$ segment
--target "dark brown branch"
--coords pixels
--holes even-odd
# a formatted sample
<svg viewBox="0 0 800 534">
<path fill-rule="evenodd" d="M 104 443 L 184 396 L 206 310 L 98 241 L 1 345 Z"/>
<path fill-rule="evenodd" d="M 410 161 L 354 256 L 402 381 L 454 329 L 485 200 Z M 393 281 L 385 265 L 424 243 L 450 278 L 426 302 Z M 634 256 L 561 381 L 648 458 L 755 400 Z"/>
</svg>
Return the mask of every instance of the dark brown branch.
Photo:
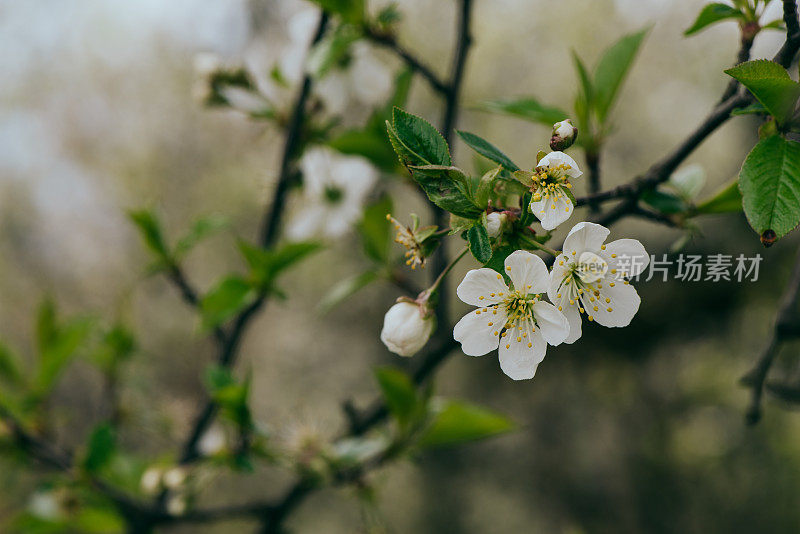
<svg viewBox="0 0 800 534">
<path fill-rule="evenodd" d="M 586 152 L 586 160 L 588 172 L 588 185 L 589 195 L 597 195 L 601 188 L 600 163 L 600 156 L 599 152 Z M 599 204 L 597 201 L 589 200 L 590 213 L 597 213 L 599 210 Z"/>
<path fill-rule="evenodd" d="M 401 58 L 409 68 L 424 78 L 431 86 L 435 90 L 440 94 L 447 95 L 450 90 L 449 86 L 440 79 L 433 71 L 433 70 L 423 63 L 405 48 L 398 43 L 395 36 L 392 34 L 381 32 L 368 25 L 364 27 L 364 34 L 369 40 L 378 45 L 388 48 Z"/>
<path fill-rule="evenodd" d="M 781 299 L 771 335 L 756 364 L 752 370 L 742 378 L 742 382 L 752 389 L 751 403 L 745 416 L 749 424 L 756 424 L 761 419 L 761 404 L 766 377 L 783 342 L 788 339 L 795 337 L 793 327 L 797 322 L 797 301 L 800 290 L 800 246 L 798 251 L 793 270 Z"/>
<path fill-rule="evenodd" d="M 293 165 L 300 147 L 303 133 L 304 119 L 308 100 L 313 82 L 310 76 L 306 75 L 296 98 L 291 117 L 286 132 L 286 139 L 282 155 L 278 180 L 271 204 L 266 212 L 259 239 L 264 248 L 272 246 L 277 239 L 280 223 L 286 203 L 285 199 L 293 173 Z M 261 295 L 258 299 L 235 318 L 229 333 L 221 347 L 217 363 L 228 368 L 234 365 L 243 334 L 252 317 L 259 311 L 266 301 L 266 295 Z M 191 431 L 184 445 L 180 460 L 183 465 L 198 459 L 197 445 L 213 420 L 217 410 L 216 404 L 209 399 L 194 421 Z M 329 21 L 327 13 L 322 12 L 312 42 L 312 46 L 321 40 Z M 165 495 L 158 500 L 163 504 Z"/>
</svg>

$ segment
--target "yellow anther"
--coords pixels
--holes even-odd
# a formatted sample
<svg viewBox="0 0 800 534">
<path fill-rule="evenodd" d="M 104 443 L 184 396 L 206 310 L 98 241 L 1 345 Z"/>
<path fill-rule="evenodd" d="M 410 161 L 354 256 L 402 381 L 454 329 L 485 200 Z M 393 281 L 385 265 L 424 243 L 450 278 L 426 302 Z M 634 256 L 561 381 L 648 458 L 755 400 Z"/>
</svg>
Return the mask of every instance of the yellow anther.
<svg viewBox="0 0 800 534">
<path fill-rule="evenodd" d="M 617 270 L 615 269 L 611 269 L 611 274 L 616 274 L 617 272 Z"/>
<path fill-rule="evenodd" d="M 614 282 L 610 282 L 609 285 L 611 287 L 615 287 L 615 283 Z"/>
<path fill-rule="evenodd" d="M 600 249 L 603 250 L 607 249 L 606 248 L 606 246 L 605 245 L 601 245 Z"/>
<path fill-rule="evenodd" d="M 597 306 L 593 306 L 593 311 L 597 312 L 598 311 L 598 307 Z"/>
<path fill-rule="evenodd" d="M 564 265 L 564 261 L 562 260 L 560 260 L 559 263 L 559 265 L 563 266 Z"/>
<path fill-rule="evenodd" d="M 493 333 L 493 335 L 498 335 L 499 333 L 496 329 Z"/>
<path fill-rule="evenodd" d="M 605 301 L 606 303 L 610 303 L 610 298 L 606 298 Z"/>
<path fill-rule="evenodd" d="M 479 296 L 479 300 L 484 300 L 485 297 L 483 296 Z"/>
<path fill-rule="evenodd" d="M 532 343 L 530 341 L 527 346 L 529 347 L 527 348 L 531 348 L 532 347 Z"/>
<path fill-rule="evenodd" d="M 614 309 L 610 307 L 608 308 L 607 309 L 608 312 L 612 312 L 613 310 Z"/>
<path fill-rule="evenodd" d="M 558 306 L 558 310 L 561 311 L 562 311 L 562 306 Z"/>
<path fill-rule="evenodd" d="M 522 340 L 522 338 L 518 336 L 517 338 L 517 342 L 521 342 Z"/>
<path fill-rule="evenodd" d="M 593 321 L 593 316 L 590 315 L 586 318 L 590 321 Z"/>
<path fill-rule="evenodd" d="M 613 258 L 615 258 L 618 256 L 615 254 L 611 254 L 612 259 Z"/>
<path fill-rule="evenodd" d="M 510 344 L 508 344 L 505 346 L 507 350 L 508 349 L 510 348 Z"/>
</svg>

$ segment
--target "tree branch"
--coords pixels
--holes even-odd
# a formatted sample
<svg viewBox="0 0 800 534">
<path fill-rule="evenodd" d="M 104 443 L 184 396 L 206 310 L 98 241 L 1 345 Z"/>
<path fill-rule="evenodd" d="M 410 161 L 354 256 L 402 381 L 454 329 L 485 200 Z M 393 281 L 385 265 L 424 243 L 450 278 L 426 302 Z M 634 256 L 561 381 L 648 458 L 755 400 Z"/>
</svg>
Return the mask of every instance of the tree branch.
<svg viewBox="0 0 800 534">
<path fill-rule="evenodd" d="M 771 335 L 754 368 L 742 378 L 742 383 L 752 388 L 751 402 L 746 415 L 746 419 L 749 424 L 756 424 L 761 419 L 761 404 L 765 380 L 775 358 L 783 342 L 788 339 L 796 337 L 796 333 L 792 328 L 797 322 L 797 312 L 796 308 L 798 296 L 800 292 L 800 247 L 798 247 L 797 257 L 792 272 L 781 299 Z"/>
</svg>

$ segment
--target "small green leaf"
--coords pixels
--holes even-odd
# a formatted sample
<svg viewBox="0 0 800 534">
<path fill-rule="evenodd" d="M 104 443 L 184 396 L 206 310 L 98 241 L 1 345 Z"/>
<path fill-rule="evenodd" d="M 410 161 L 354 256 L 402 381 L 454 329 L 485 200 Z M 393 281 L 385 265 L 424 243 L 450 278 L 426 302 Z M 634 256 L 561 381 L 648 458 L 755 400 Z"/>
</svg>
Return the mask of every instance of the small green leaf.
<svg viewBox="0 0 800 534">
<path fill-rule="evenodd" d="M 366 272 L 341 280 L 335 284 L 327 294 L 322 299 L 316 308 L 320 314 L 325 314 L 329 312 L 344 301 L 374 281 L 378 279 L 378 274 L 374 271 L 366 271 Z"/>
<path fill-rule="evenodd" d="M 754 114 L 762 114 L 766 115 L 769 113 L 763 105 L 759 102 L 755 102 L 745 107 L 741 108 L 737 108 L 732 111 L 730 116 L 736 116 Z"/>
<path fill-rule="evenodd" d="M 317 4 L 326 12 L 340 16 L 344 21 L 352 24 L 356 24 L 363 21 L 365 14 L 365 0 L 312 0 Z"/>
<path fill-rule="evenodd" d="M 517 99 L 487 101 L 480 104 L 479 109 L 490 112 L 506 114 L 517 117 L 522 119 L 552 127 L 553 124 L 569 117 L 568 113 L 556 107 L 545 105 L 533 98 L 521 98 Z"/>
<path fill-rule="evenodd" d="M 419 446 L 427 448 L 449 446 L 487 438 L 512 431 L 514 427 L 513 423 L 504 416 L 481 407 L 458 401 L 448 401 L 435 418 L 432 424 L 420 437 Z"/>
<path fill-rule="evenodd" d="M 231 275 L 225 278 L 202 298 L 200 305 L 202 317 L 203 328 L 210 329 L 219 325 L 253 302 L 256 297 L 255 289 L 248 281 L 237 275 Z"/>
<path fill-rule="evenodd" d="M 206 371 L 206 385 L 212 398 L 220 407 L 224 416 L 242 429 L 251 429 L 253 425 L 252 415 L 248 403 L 250 387 L 250 381 L 248 377 L 242 384 L 232 375 L 230 369 L 217 365 L 211 365 Z"/>
<path fill-rule="evenodd" d="M 785 124 L 791 117 L 800 94 L 800 85 L 791 79 L 786 69 L 774 62 L 767 60 L 755 60 L 739 64 L 735 67 L 726 70 L 725 72 L 747 87 L 750 91 L 775 119 L 781 125 Z"/>
<path fill-rule="evenodd" d="M 394 171 L 397 167 L 397 158 L 392 148 L 391 144 L 386 143 L 386 139 L 383 135 L 367 130 L 348 130 L 328 142 L 329 146 L 344 154 L 361 156 L 366 158 L 381 169 L 390 172 Z"/>
<path fill-rule="evenodd" d="M 418 408 L 418 402 L 416 390 L 410 377 L 405 373 L 398 369 L 390 367 L 380 367 L 375 370 L 375 374 L 388 409 L 402 427 L 406 426 L 411 420 Z"/>
<path fill-rule="evenodd" d="M 181 259 L 196 245 L 203 240 L 213 235 L 228 226 L 228 222 L 226 218 L 220 215 L 211 215 L 197 220 L 187 234 L 178 240 L 175 247 L 174 255 L 177 260 Z"/>
<path fill-rule="evenodd" d="M 106 422 L 96 427 L 93 431 L 89 439 L 85 458 L 83 462 L 84 469 L 91 474 L 95 474 L 107 465 L 114 454 L 116 446 L 116 433 L 112 426 Z"/>
<path fill-rule="evenodd" d="M 503 169 L 501 165 L 488 171 L 482 176 L 475 189 L 475 203 L 479 206 L 487 206 L 495 183 L 496 179 Z"/>
<path fill-rule="evenodd" d="M 465 143 L 478 153 L 492 161 L 501 165 L 508 170 L 513 172 L 519 170 L 519 167 L 514 163 L 506 155 L 493 145 L 479 136 L 468 132 L 459 130 L 457 133 Z"/>
<path fill-rule="evenodd" d="M 471 184 L 464 172 L 456 167 L 433 165 L 411 167 L 412 177 L 422 188 L 432 203 L 457 216 L 469 219 L 477 219 L 483 211 L 471 194 Z"/>
<path fill-rule="evenodd" d="M 272 285 L 282 272 L 314 252 L 318 251 L 321 247 L 319 243 L 311 242 L 299 242 L 287 243 L 276 249 L 265 249 L 255 246 L 244 241 L 240 241 L 238 245 L 243 256 L 250 267 L 253 283 L 262 291 L 273 289 Z"/>
<path fill-rule="evenodd" d="M 594 81 L 595 97 L 594 101 L 596 114 L 600 123 L 604 123 L 614 103 L 619 90 L 631 66 L 642 41 L 649 29 L 645 29 L 637 33 L 626 35 L 609 48 L 602 56 L 594 72 Z"/>
<path fill-rule="evenodd" d="M 18 359 L 7 345 L 1 342 L 0 343 L 0 379 L 2 379 L 9 384 L 19 384 L 21 381 L 22 375 L 19 369 Z"/>
<path fill-rule="evenodd" d="M 697 33 L 708 26 L 723 20 L 736 18 L 743 19 L 745 15 L 738 10 L 728 5 L 720 3 L 712 3 L 705 6 L 701 11 L 692 26 L 684 32 L 684 36 L 688 36 Z"/>
<path fill-rule="evenodd" d="M 154 213 L 148 210 L 143 209 L 129 212 L 129 217 L 137 227 L 146 246 L 160 259 L 165 260 L 169 258 L 170 254 L 159 222 Z"/>
<path fill-rule="evenodd" d="M 770 231 L 774 232 L 777 238 L 784 236 L 800 223 L 800 143 L 787 140 L 779 136 L 772 136 L 759 142 L 746 158 L 739 175 L 739 185 L 742 193 L 744 210 L 750 225 L 761 237 Z"/>
<path fill-rule="evenodd" d="M 492 256 L 492 252 L 490 240 L 486 228 L 483 224 L 476 224 L 467 231 L 467 235 L 470 251 L 475 258 L 482 264 L 488 263 Z"/>
<path fill-rule="evenodd" d="M 368 257 L 379 263 L 388 263 L 391 243 L 392 226 L 386 216 L 392 212 L 392 201 L 388 195 L 384 195 L 379 200 L 365 207 L 363 217 L 358 226 L 365 252 Z"/>
<path fill-rule="evenodd" d="M 706 200 L 696 206 L 695 212 L 701 214 L 713 214 L 737 212 L 741 212 L 743 208 L 742 203 L 742 195 L 739 187 L 738 180 L 734 180 L 722 188 Z"/>
<path fill-rule="evenodd" d="M 688 205 L 678 196 L 658 190 L 648 190 L 642 194 L 642 200 L 647 204 L 661 212 L 671 214 L 684 212 L 688 209 Z"/>
<path fill-rule="evenodd" d="M 58 325 L 53 318 L 52 334 L 40 347 L 39 362 L 33 384 L 33 388 L 37 394 L 47 394 L 64 368 L 74 357 L 79 347 L 86 339 L 90 331 L 91 322 L 84 318 L 75 318 L 62 325 Z M 40 313 L 40 322 L 43 317 Z"/>
<path fill-rule="evenodd" d="M 115 368 L 118 364 L 123 362 L 130 358 L 136 348 L 136 342 L 133 334 L 123 323 L 116 323 L 104 334 L 98 347 L 92 355 L 92 360 L 103 370 L 109 371 Z"/>
<path fill-rule="evenodd" d="M 422 118 L 406 112 L 399 108 L 395 107 L 392 114 L 392 122 L 389 133 L 394 135 L 401 145 L 400 150 L 395 145 L 395 150 L 406 165 L 437 165 L 448 166 L 452 164 L 447 144 L 443 136 L 429 122 Z"/>
</svg>

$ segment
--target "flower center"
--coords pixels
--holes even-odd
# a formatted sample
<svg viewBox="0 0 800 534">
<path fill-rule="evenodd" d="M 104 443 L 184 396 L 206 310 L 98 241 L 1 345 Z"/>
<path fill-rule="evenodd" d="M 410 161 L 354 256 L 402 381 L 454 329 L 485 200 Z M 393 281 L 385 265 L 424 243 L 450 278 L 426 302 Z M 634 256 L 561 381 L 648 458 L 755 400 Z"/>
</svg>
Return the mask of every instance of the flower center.
<svg viewBox="0 0 800 534">
<path fill-rule="evenodd" d="M 572 185 L 569 181 L 566 173 L 571 167 L 567 165 L 563 164 L 556 167 L 544 167 L 537 169 L 532 178 L 534 182 L 530 189 L 534 194 L 533 201 L 539 201 L 543 197 L 547 197 L 552 196 L 558 199 L 564 194 L 563 188 L 571 189 Z"/>
<path fill-rule="evenodd" d="M 344 194 L 343 190 L 335 186 L 327 185 L 324 190 L 324 194 L 325 200 L 332 204 L 336 204 L 342 201 Z"/>
<path fill-rule="evenodd" d="M 521 321 L 528 319 L 532 320 L 535 325 L 535 320 L 533 316 L 533 305 L 539 300 L 539 295 L 533 295 L 523 294 L 518 291 L 511 291 L 507 298 L 502 302 L 506 308 L 508 320 L 505 329 L 511 329 Z"/>
<path fill-rule="evenodd" d="M 594 252 L 586 251 L 580 255 L 577 266 L 575 268 L 577 274 L 583 282 L 589 284 L 597 281 L 604 277 L 608 269 L 608 263 Z"/>
</svg>

